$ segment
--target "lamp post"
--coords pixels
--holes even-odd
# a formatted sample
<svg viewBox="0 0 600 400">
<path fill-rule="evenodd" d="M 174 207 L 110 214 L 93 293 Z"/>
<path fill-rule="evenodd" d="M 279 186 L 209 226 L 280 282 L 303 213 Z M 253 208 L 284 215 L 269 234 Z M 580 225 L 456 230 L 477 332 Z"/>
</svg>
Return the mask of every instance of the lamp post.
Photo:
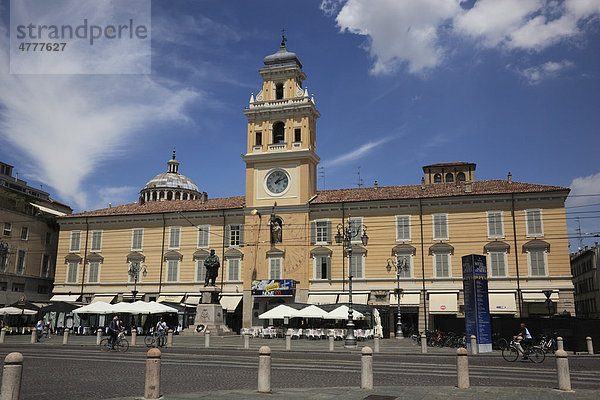
<svg viewBox="0 0 600 400">
<path fill-rule="evenodd" d="M 349 299 L 349 305 L 347 327 L 347 332 L 345 342 L 345 347 L 357 347 L 357 340 L 354 334 L 353 310 L 352 299 L 352 280 L 353 278 L 351 265 L 352 253 L 352 238 L 360 238 L 362 244 L 366 246 L 368 242 L 368 237 L 366 234 L 367 227 L 364 225 L 356 226 L 351 226 L 350 217 L 349 215 L 347 227 L 340 223 L 337 227 L 337 233 L 335 236 L 336 244 L 342 244 L 348 257 Z"/>
<path fill-rule="evenodd" d="M 400 275 L 402 271 L 406 270 L 408 266 L 406 264 L 405 260 L 401 261 L 397 259 L 388 258 L 386 268 L 388 272 L 391 271 L 392 266 L 395 268 L 396 274 L 397 290 L 396 288 L 397 306 L 397 318 L 396 331 L 395 335 L 396 339 L 403 339 L 404 337 L 402 330 L 400 298 L 401 294 L 400 283 Z"/>
<path fill-rule="evenodd" d="M 139 274 L 142 268 L 141 262 L 139 261 L 135 261 L 131 262 L 130 267 L 128 271 L 129 276 L 134 280 L 134 290 L 132 291 L 133 295 L 133 301 L 135 302 L 138 291 L 137 290 L 137 282 L 139 278 Z M 148 274 L 145 266 L 141 274 L 145 277 Z"/>
</svg>

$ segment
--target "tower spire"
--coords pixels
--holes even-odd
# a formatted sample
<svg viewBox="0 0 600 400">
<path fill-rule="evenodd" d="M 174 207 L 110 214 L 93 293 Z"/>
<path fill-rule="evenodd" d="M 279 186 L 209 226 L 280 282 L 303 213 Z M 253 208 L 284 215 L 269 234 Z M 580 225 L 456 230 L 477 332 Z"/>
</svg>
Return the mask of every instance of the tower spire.
<svg viewBox="0 0 600 400">
<path fill-rule="evenodd" d="M 287 40 L 287 38 L 285 36 L 285 29 L 282 29 L 282 39 L 281 46 L 284 47 L 285 47 L 285 43 Z"/>
</svg>

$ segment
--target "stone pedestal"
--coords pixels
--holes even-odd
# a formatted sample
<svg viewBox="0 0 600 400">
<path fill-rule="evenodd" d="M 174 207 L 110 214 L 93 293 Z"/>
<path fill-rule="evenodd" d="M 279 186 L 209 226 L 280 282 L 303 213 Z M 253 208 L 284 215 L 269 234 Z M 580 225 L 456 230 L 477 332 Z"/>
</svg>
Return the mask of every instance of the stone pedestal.
<svg viewBox="0 0 600 400">
<path fill-rule="evenodd" d="M 196 308 L 196 312 L 194 324 L 181 332 L 182 335 L 196 335 L 203 336 L 205 331 L 208 330 L 215 336 L 233 335 L 233 332 L 224 323 L 222 306 L 218 303 L 219 288 L 210 286 L 200 289 L 201 299 L 202 303 L 198 304 Z"/>
</svg>

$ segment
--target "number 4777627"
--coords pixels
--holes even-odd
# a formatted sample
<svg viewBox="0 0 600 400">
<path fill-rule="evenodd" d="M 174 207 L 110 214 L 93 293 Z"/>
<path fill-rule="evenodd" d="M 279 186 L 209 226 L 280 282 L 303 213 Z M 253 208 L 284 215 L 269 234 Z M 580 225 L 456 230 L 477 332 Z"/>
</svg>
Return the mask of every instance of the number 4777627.
<svg viewBox="0 0 600 400">
<path fill-rule="evenodd" d="M 19 46 L 19 50 L 24 51 L 64 51 L 67 43 L 60 43 L 52 42 L 54 43 L 36 42 L 21 42 Z"/>
</svg>

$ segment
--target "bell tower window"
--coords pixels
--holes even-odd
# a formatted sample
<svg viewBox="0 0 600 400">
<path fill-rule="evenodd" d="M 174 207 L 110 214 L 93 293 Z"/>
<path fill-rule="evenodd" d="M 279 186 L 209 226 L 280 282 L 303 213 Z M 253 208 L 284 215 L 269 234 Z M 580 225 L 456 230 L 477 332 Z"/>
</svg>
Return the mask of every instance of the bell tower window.
<svg viewBox="0 0 600 400">
<path fill-rule="evenodd" d="M 276 94 L 276 100 L 279 100 L 284 98 L 284 87 L 283 83 L 277 83 L 275 92 Z"/>
<path fill-rule="evenodd" d="M 294 131 L 294 142 L 301 142 L 301 130 L 300 128 L 296 128 Z"/>
<path fill-rule="evenodd" d="M 434 176 L 434 183 L 440 183 L 442 182 L 442 178 L 441 174 L 437 173 Z"/>
<path fill-rule="evenodd" d="M 260 146 L 262 145 L 262 132 L 258 131 L 256 132 L 255 133 L 255 145 Z"/>
<path fill-rule="evenodd" d="M 282 122 L 278 122 L 273 125 L 273 144 L 279 143 L 283 143 L 285 139 L 284 136 L 285 124 Z"/>
<path fill-rule="evenodd" d="M 464 182 L 466 179 L 466 177 L 464 173 L 463 172 L 459 172 L 457 175 L 457 181 L 460 182 Z"/>
<path fill-rule="evenodd" d="M 447 173 L 445 179 L 445 180 L 447 183 L 451 183 L 454 182 L 454 177 L 452 173 Z"/>
</svg>

